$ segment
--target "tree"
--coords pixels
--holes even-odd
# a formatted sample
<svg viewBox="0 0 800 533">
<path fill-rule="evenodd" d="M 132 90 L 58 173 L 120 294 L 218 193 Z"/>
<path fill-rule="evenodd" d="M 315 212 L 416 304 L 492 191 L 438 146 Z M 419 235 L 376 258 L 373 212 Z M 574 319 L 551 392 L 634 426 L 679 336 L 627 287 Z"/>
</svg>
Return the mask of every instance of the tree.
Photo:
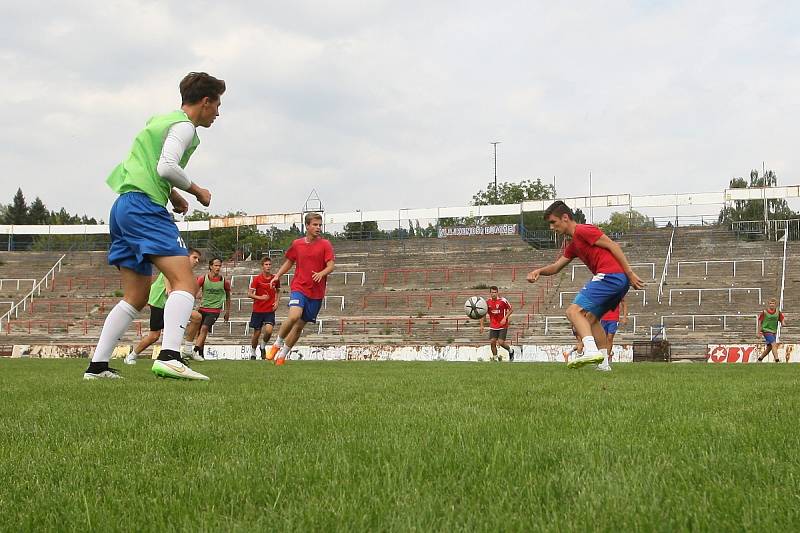
<svg viewBox="0 0 800 533">
<path fill-rule="evenodd" d="M 720 223 L 728 223 L 736 221 L 764 221 L 764 200 L 734 200 L 731 205 L 726 205 L 720 212 L 718 219 Z M 732 179 L 729 185 L 730 189 L 743 188 L 757 188 L 777 186 L 777 174 L 770 169 L 764 176 L 759 176 L 758 170 L 751 170 L 749 183 L 742 177 Z M 794 218 L 798 215 L 789 207 L 785 199 L 767 199 L 767 217 L 773 219 L 789 219 Z"/>
<path fill-rule="evenodd" d="M 516 204 L 529 200 L 550 200 L 555 198 L 555 189 L 553 185 L 544 183 L 538 177 L 536 180 L 524 179 L 518 183 L 510 182 L 499 182 L 497 186 L 497 199 L 495 203 L 495 192 L 493 183 L 488 184 L 486 189 L 480 191 L 473 196 L 473 205 Z M 527 230 L 547 229 L 548 225 L 542 216 L 542 212 L 525 212 L 522 217 L 522 223 Z M 507 215 L 505 216 L 492 216 L 476 220 L 464 220 L 459 223 L 474 224 L 488 223 L 493 224 L 520 224 L 520 215 Z"/>
<path fill-rule="evenodd" d="M 28 224 L 28 207 L 20 187 L 18 189 L 12 203 L 7 210 L 4 222 L 7 224 Z"/>
<path fill-rule="evenodd" d="M 383 232 L 379 230 L 378 223 L 377 221 L 367 221 L 363 222 L 353 222 L 345 224 L 344 229 L 344 238 L 351 240 L 361 240 L 383 236 Z"/>
<path fill-rule="evenodd" d="M 50 214 L 42 200 L 37 196 L 34 201 L 30 206 L 28 210 L 28 219 L 30 224 L 39 224 L 43 225 L 49 223 Z"/>
<path fill-rule="evenodd" d="M 605 222 L 597 225 L 607 234 L 614 233 L 623 233 L 634 229 L 655 228 L 655 222 L 644 214 L 634 210 L 623 212 L 615 212 L 611 214 L 609 220 Z"/>
<path fill-rule="evenodd" d="M 574 219 L 577 223 L 584 224 L 586 223 L 586 217 L 582 210 L 578 208 L 574 211 Z"/>
</svg>

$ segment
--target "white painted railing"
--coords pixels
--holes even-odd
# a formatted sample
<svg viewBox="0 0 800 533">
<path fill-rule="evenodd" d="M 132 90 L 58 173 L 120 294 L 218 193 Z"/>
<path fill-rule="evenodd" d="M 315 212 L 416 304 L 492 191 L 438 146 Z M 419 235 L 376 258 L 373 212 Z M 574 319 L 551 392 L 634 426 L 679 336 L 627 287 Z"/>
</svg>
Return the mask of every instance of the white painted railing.
<svg viewBox="0 0 800 533">
<path fill-rule="evenodd" d="M 563 308 L 564 299 L 564 295 L 578 294 L 578 291 L 560 291 L 559 294 L 559 307 Z M 636 294 L 638 293 L 642 295 L 642 306 L 647 306 L 646 291 L 644 290 L 637 290 L 629 290 L 627 294 Z"/>
<path fill-rule="evenodd" d="M 63 259 L 67 256 L 63 254 L 43 277 L 37 282 L 35 281 L 30 291 L 19 301 L 13 304 L 9 310 L 0 317 L 0 330 L 2 330 L 4 321 L 9 322 L 13 313 L 14 318 L 18 318 L 20 307 L 25 311 L 29 302 L 33 300 L 34 296 L 40 295 L 42 286 L 49 287 L 50 281 L 54 278 L 57 271 L 60 273 Z"/>
<path fill-rule="evenodd" d="M 630 265 L 632 269 L 636 270 L 637 267 L 649 267 L 651 271 L 651 279 L 655 279 L 655 263 L 649 262 L 643 263 L 635 263 Z M 576 269 L 586 269 L 588 272 L 588 268 L 582 264 L 572 264 L 571 280 L 574 281 L 576 274 Z"/>
<path fill-rule="evenodd" d="M 673 296 L 673 292 L 678 292 L 678 294 L 682 294 L 684 292 L 698 292 L 698 305 L 702 305 L 702 294 L 705 292 L 728 292 L 728 300 L 730 304 L 732 301 L 732 293 L 738 291 L 745 291 L 749 294 L 752 290 L 758 293 L 758 304 L 762 303 L 762 295 L 761 288 L 755 287 L 732 287 L 728 288 L 677 288 L 669 290 L 669 305 L 672 305 Z"/>
<path fill-rule="evenodd" d="M 327 276 L 329 277 L 335 275 L 344 275 L 344 284 L 347 284 L 348 280 L 348 275 L 361 277 L 361 285 L 365 285 L 366 276 L 366 272 L 346 272 L 334 271 Z M 249 275 L 245 274 L 237 274 L 230 277 L 231 288 L 233 288 L 237 278 L 246 278 L 248 286 L 252 282 L 252 278 L 259 274 L 253 274 Z M 286 276 L 286 284 L 289 285 L 294 274 L 292 273 L 283 274 Z"/>
<path fill-rule="evenodd" d="M 668 270 L 669 265 L 673 248 L 673 244 L 675 232 L 675 228 L 673 227 L 663 269 L 661 278 L 659 284 L 657 296 L 657 300 L 659 304 L 663 302 L 662 301 L 664 290 L 664 285 L 666 281 Z"/>
<path fill-rule="evenodd" d="M 708 268 L 709 264 L 733 264 L 733 277 L 736 277 L 737 264 L 746 263 L 759 263 L 761 267 L 761 276 L 763 277 L 765 273 L 764 260 L 762 259 L 740 259 L 736 260 L 711 260 L 689 261 L 677 261 L 677 273 L 676 277 L 680 278 L 682 265 L 700 264 L 705 264 L 705 275 L 708 275 Z"/>
<path fill-rule="evenodd" d="M 569 323 L 569 319 L 567 317 L 559 316 L 545 316 L 545 329 L 544 333 L 546 336 L 549 332 L 551 322 L 552 323 L 561 322 L 565 322 Z M 630 320 L 632 328 L 630 332 L 634 333 L 636 332 L 637 324 L 637 315 L 629 315 L 626 317 Z"/>
<path fill-rule="evenodd" d="M 329 295 L 324 297 L 322 302 L 323 308 L 328 309 L 328 299 L 333 299 L 339 302 L 340 310 L 345 310 L 345 297 L 337 295 Z M 232 298 L 231 301 L 236 304 L 237 310 L 242 311 L 242 301 L 252 304 L 253 300 L 248 297 L 238 297 L 236 298 Z M 288 300 L 290 296 L 282 296 L 280 300 Z"/>
<path fill-rule="evenodd" d="M 663 315 L 660 322 L 662 327 L 666 327 L 666 321 L 672 319 L 682 319 L 691 318 L 691 327 L 692 331 L 696 331 L 696 318 L 722 318 L 723 331 L 727 329 L 728 318 L 740 319 L 743 318 L 755 320 L 756 331 L 759 332 L 758 314 L 682 314 L 680 315 Z"/>
<path fill-rule="evenodd" d="M 37 280 L 29 278 L 4 278 L 0 280 L 0 290 L 2 290 L 4 284 L 16 284 L 15 290 L 20 290 L 20 284 L 23 283 L 27 284 L 30 283 L 31 287 L 35 286 Z"/>
</svg>

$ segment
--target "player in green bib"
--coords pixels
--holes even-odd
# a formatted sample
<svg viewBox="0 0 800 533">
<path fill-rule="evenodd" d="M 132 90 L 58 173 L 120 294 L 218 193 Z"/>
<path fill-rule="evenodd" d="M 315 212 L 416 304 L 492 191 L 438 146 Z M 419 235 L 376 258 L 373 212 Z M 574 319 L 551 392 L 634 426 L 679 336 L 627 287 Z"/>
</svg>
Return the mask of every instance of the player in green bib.
<svg viewBox="0 0 800 533">
<path fill-rule="evenodd" d="M 224 310 L 224 320 L 228 322 L 231 305 L 231 285 L 221 274 L 222 261 L 218 258 L 212 258 L 209 263 L 209 270 L 207 274 L 197 278 L 197 296 L 202 296 L 199 312 L 202 318 L 200 329 L 194 341 L 193 360 L 204 361 L 204 346 L 208 334 L 212 332 L 215 323 Z"/>
<path fill-rule="evenodd" d="M 150 288 L 148 303 L 150 308 L 149 333 L 139 341 L 136 347 L 131 350 L 124 360 L 125 364 L 135 364 L 139 355 L 158 340 L 164 327 L 164 308 L 170 288 L 163 273 L 159 273 Z M 186 338 L 193 339 L 199 328 L 201 316 L 198 312 L 193 311 L 188 325 L 186 329 Z M 200 251 L 192 248 L 189 252 L 189 259 L 192 266 L 196 266 L 202 255 Z"/>
<path fill-rule="evenodd" d="M 107 316 L 89 366 L 84 373 L 84 379 L 113 379 L 121 377 L 108 364 L 117 343 L 149 299 L 153 264 L 161 271 L 172 289 L 164 302 L 164 321 L 162 349 L 152 367 L 152 372 L 161 377 L 201 380 L 209 379 L 185 365 L 180 352 L 181 342 L 194 305 L 195 286 L 187 249 L 166 206 L 168 200 L 176 213 L 188 212 L 188 203 L 178 191 L 183 190 L 195 196 L 202 205 L 209 206 L 211 198 L 210 192 L 189 179 L 184 169 L 200 142 L 196 132 L 197 127 L 210 127 L 218 116 L 221 97 L 226 88 L 223 81 L 201 72 L 191 72 L 180 81 L 181 106 L 179 110 L 152 117 L 136 136 L 128 155 L 110 174 L 106 182 L 119 196 L 112 207 L 109 219 L 111 242 L 108 254 L 108 263 L 120 269 L 124 297 Z"/>
<path fill-rule="evenodd" d="M 777 341 L 778 323 L 784 328 L 786 325 L 783 313 L 777 309 L 778 303 L 777 298 L 771 298 L 768 302 L 768 307 L 760 313 L 758 319 L 760 326 L 760 331 L 764 338 L 766 346 L 764 352 L 759 356 L 757 361 L 760 362 L 768 355 L 772 352 L 775 363 L 780 361 L 777 352 Z"/>
</svg>

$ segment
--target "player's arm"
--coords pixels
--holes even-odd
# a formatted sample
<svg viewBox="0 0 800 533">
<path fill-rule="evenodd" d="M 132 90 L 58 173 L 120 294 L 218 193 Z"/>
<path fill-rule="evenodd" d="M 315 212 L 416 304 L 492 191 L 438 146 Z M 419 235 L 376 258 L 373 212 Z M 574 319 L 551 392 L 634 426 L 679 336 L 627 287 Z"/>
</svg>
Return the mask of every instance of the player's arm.
<svg viewBox="0 0 800 533">
<path fill-rule="evenodd" d="M 186 214 L 188 211 L 189 205 L 187 200 L 173 187 L 171 190 L 169 198 L 171 204 L 172 204 L 174 212 L 180 214 Z"/>
<path fill-rule="evenodd" d="M 481 317 L 480 318 L 480 333 L 483 333 L 484 329 L 485 319 L 485 315 Z"/>
<path fill-rule="evenodd" d="M 197 289 L 195 293 L 195 298 L 197 299 L 201 298 L 203 291 L 203 283 L 205 275 L 196 279 L 197 285 L 198 285 Z"/>
<path fill-rule="evenodd" d="M 229 282 L 226 279 L 223 284 L 226 295 L 225 307 L 224 320 L 228 321 L 230 316 L 231 302 L 231 287 Z"/>
<path fill-rule="evenodd" d="M 312 272 L 312 277 L 313 281 L 318 283 L 326 276 L 334 270 L 335 266 L 335 260 L 328 260 L 325 268 L 319 272 Z"/>
<path fill-rule="evenodd" d="M 165 139 L 156 169 L 159 175 L 173 186 L 194 195 L 201 204 L 207 207 L 210 203 L 211 197 L 211 192 L 191 181 L 180 164 L 181 159 L 193 140 L 195 133 L 195 128 L 193 124 L 188 122 L 179 122 L 171 126 Z M 173 206 L 177 209 L 174 201 Z M 172 193 L 169 198 L 172 200 Z"/>
<path fill-rule="evenodd" d="M 505 313 L 504 312 L 504 317 L 502 321 L 502 324 L 507 326 L 508 325 L 510 316 L 513 314 L 513 309 L 509 303 L 508 306 Z"/>
<path fill-rule="evenodd" d="M 622 267 L 624 272 L 629 279 L 631 286 L 638 290 L 642 289 L 645 284 L 633 271 L 625 255 L 620 246 L 606 235 L 602 234 L 595 242 L 594 245 L 605 249 L 609 251 L 619 263 Z"/>
<path fill-rule="evenodd" d="M 628 320 L 627 318 L 628 312 L 627 304 L 625 300 L 623 299 L 620 303 L 620 320 L 623 324 L 627 324 Z"/>
<path fill-rule="evenodd" d="M 290 269 L 295 265 L 295 261 L 288 258 L 285 258 L 281 266 L 277 272 L 273 277 L 270 282 L 273 286 L 277 283 L 279 283 L 280 278 L 284 275 L 288 273 Z"/>
<path fill-rule="evenodd" d="M 572 259 L 561 255 L 556 261 L 544 267 L 531 271 L 527 276 L 527 282 L 533 283 L 537 281 L 540 276 L 549 276 L 557 274 L 559 272 L 570 263 Z"/>
</svg>

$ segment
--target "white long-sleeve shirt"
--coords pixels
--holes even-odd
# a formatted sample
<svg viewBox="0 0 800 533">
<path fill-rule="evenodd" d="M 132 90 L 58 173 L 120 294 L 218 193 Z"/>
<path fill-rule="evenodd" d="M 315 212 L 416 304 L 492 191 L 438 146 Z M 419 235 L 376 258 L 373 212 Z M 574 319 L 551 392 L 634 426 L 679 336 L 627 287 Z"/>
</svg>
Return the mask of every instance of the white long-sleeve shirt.
<svg viewBox="0 0 800 533">
<path fill-rule="evenodd" d="M 184 170 L 179 164 L 186 150 L 190 146 L 195 134 L 195 127 L 190 121 L 174 123 L 170 128 L 166 137 L 158 163 L 157 170 L 158 174 L 169 182 L 175 187 L 182 190 L 188 190 L 192 184 L 192 180 L 188 176 Z"/>
</svg>

